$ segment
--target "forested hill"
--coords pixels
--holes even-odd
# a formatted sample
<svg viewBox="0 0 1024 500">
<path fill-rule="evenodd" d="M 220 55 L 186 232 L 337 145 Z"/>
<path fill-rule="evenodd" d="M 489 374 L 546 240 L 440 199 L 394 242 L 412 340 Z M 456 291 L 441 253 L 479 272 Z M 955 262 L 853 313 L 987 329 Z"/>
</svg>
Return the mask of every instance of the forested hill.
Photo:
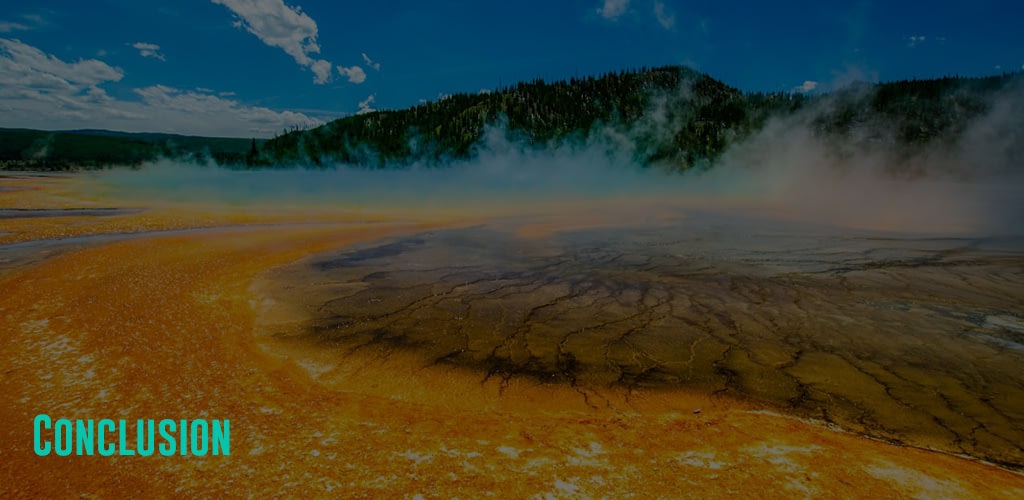
<svg viewBox="0 0 1024 500">
<path fill-rule="evenodd" d="M 1001 98 L 1024 95 L 1024 78 L 1018 73 L 980 78 L 956 77 L 875 84 L 859 83 L 830 94 L 806 95 L 794 92 L 746 93 L 686 67 L 670 66 L 634 70 L 554 82 L 524 82 L 488 93 L 458 94 L 403 110 L 379 111 L 343 118 L 309 130 L 292 130 L 270 140 L 191 137 L 177 135 L 90 131 L 51 132 L 19 129 L 0 129 L 0 169 L 70 169 L 139 164 L 161 158 L 200 163 L 212 162 L 233 168 L 302 167 L 318 168 L 346 164 L 373 167 L 400 167 L 412 164 L 441 165 L 471 157 L 482 147 L 489 128 L 524 146 L 542 148 L 565 144 L 598 146 L 630 155 L 637 164 L 683 169 L 710 165 L 732 145 L 760 131 L 771 117 L 792 118 L 821 139 L 838 145 L 880 149 L 902 156 L 939 143 L 954 144 L 971 124 L 992 111 Z M 1024 137 L 1024 119 L 1003 120 L 998 133 L 1008 137 Z M 1024 157 L 1024 144 L 1017 140 L 1013 149 Z"/>
<path fill-rule="evenodd" d="M 502 125 L 513 139 L 536 145 L 550 145 L 560 141 L 585 139 L 601 127 L 615 127 L 640 135 L 644 148 L 641 161 L 675 160 L 689 163 L 716 154 L 739 134 L 758 128 L 771 112 L 788 112 L 800 106 L 804 97 L 780 93 L 747 95 L 711 77 L 683 67 L 659 67 L 549 83 L 537 79 L 487 93 L 456 94 L 404 110 L 376 112 L 343 118 L 311 130 L 290 132 L 265 143 L 262 159 L 274 164 L 303 163 L 323 164 L 336 162 L 383 166 L 414 162 L 437 163 L 469 157 L 482 138 L 486 125 Z"/>
<path fill-rule="evenodd" d="M 101 130 L 47 131 L 36 130 L 0 128 L 0 170 L 68 170 L 100 168 L 110 166 L 138 166 L 145 162 L 168 158 L 199 163 L 210 161 L 220 164 L 242 165 L 247 162 L 252 163 L 261 140 L 252 139 L 203 137 L 156 133 L 130 133 Z"/>
<path fill-rule="evenodd" d="M 1020 73 L 980 78 L 949 78 L 852 85 L 836 93 L 808 96 L 798 93 L 744 93 L 709 76 L 684 67 L 673 66 L 605 74 L 600 76 L 547 83 L 538 79 L 488 93 L 455 95 L 404 110 L 381 111 L 343 118 L 313 129 L 286 133 L 263 144 L 257 163 L 269 165 L 329 165 L 339 163 L 372 166 L 399 166 L 412 163 L 437 164 L 470 157 L 481 144 L 487 125 L 501 125 L 513 140 L 537 146 L 557 145 L 562 142 L 588 140 L 594 133 L 613 131 L 630 141 L 636 161 L 644 165 L 658 163 L 683 168 L 712 163 L 727 147 L 761 129 L 769 117 L 805 112 L 816 135 L 852 139 L 891 149 L 911 150 L 938 141 L 954 141 L 972 120 L 991 110 L 995 96 L 1008 85 L 1020 85 Z"/>
</svg>

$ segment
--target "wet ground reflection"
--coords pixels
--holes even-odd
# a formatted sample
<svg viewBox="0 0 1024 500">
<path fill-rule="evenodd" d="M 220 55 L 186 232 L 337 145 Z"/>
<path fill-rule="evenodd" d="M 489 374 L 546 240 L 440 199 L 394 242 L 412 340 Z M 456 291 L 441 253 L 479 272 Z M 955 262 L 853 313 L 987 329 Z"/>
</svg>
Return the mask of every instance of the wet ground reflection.
<svg viewBox="0 0 1024 500">
<path fill-rule="evenodd" d="M 685 387 L 760 401 L 797 415 L 817 418 L 873 437 L 975 456 L 1020 469 L 1024 460 L 1024 242 L 1019 238 L 929 238 L 853 232 L 735 218 L 700 216 L 640 227 L 567 230 L 543 236 L 523 236 L 521 229 L 537 220 L 507 219 L 476 227 L 428 233 L 350 248 L 281 268 L 271 274 L 273 299 L 309 312 L 296 328 L 278 328 L 279 341 L 311 343 L 344 355 L 367 349 L 418 354 L 425 364 L 446 364 L 478 371 L 482 379 L 526 377 L 573 386 L 592 407 L 604 404 L 593 388 Z"/>
<path fill-rule="evenodd" d="M 142 209 L 130 208 L 71 208 L 49 209 L 7 208 L 0 208 L 0 219 L 13 219 L 28 218 L 51 217 L 83 217 L 94 216 L 96 217 L 105 216 L 130 215 L 142 212 Z"/>
</svg>

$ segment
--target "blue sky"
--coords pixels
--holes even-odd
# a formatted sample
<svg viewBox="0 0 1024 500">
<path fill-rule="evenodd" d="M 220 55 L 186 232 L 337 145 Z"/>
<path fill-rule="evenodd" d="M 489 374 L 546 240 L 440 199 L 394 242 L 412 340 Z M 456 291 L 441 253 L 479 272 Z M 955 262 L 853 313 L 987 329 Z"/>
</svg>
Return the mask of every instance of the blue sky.
<svg viewBox="0 0 1024 500">
<path fill-rule="evenodd" d="M 982 75 L 1024 69 L 1024 4 L 1018 1 L 877 1 L 755 2 L 643 0 L 584 0 L 499 2 L 427 1 L 340 2 L 332 0 L 38 1 L 0 4 L 0 126 L 51 129 L 98 128 L 226 136 L 268 137 L 286 127 L 312 124 L 368 110 L 406 107 L 456 92 L 478 92 L 537 77 L 551 80 L 635 67 L 685 63 L 744 90 L 826 91 L 858 79 L 880 81 L 948 75 Z"/>
</svg>

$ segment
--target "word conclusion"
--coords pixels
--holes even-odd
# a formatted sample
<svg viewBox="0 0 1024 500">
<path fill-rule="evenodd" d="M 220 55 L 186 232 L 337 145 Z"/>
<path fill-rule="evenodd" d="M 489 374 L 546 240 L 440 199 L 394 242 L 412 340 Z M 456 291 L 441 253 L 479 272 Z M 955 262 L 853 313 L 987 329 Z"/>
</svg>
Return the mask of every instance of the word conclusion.
<svg viewBox="0 0 1024 500">
<path fill-rule="evenodd" d="M 132 425 L 124 419 L 78 420 L 60 419 L 54 420 L 46 414 L 38 414 L 33 421 L 34 451 L 38 456 L 46 456 L 52 453 L 61 456 L 91 456 L 95 454 L 102 456 L 150 456 L 157 452 L 163 456 L 183 456 L 230 455 L 230 420 L 206 420 L 138 419 Z"/>
</svg>

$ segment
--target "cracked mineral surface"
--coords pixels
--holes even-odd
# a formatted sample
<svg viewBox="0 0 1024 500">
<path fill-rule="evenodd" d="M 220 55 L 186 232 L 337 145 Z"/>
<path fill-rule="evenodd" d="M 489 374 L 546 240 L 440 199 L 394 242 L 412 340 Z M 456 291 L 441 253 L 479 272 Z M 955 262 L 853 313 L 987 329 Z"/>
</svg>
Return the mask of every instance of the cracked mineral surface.
<svg viewBox="0 0 1024 500">
<path fill-rule="evenodd" d="M 1024 373 L 1018 369 L 1024 362 L 1024 241 L 1017 239 L 903 237 L 706 215 L 659 226 L 571 230 L 531 239 L 517 235 L 516 224 L 530 224 L 528 220 L 417 234 L 310 258 L 273 274 L 283 291 L 272 297 L 309 317 L 293 319 L 269 332 L 280 342 L 304 342 L 336 353 L 339 365 L 351 354 L 371 350 L 385 362 L 391 352 L 413 353 L 423 365 L 449 365 L 477 373 L 481 382 L 521 377 L 572 387 L 589 407 L 607 406 L 595 389 L 683 388 L 765 403 L 780 411 L 815 419 L 884 440 L 969 455 L 1016 468 L 1024 466 Z M 329 382 L 331 371 L 318 376 Z"/>
</svg>

